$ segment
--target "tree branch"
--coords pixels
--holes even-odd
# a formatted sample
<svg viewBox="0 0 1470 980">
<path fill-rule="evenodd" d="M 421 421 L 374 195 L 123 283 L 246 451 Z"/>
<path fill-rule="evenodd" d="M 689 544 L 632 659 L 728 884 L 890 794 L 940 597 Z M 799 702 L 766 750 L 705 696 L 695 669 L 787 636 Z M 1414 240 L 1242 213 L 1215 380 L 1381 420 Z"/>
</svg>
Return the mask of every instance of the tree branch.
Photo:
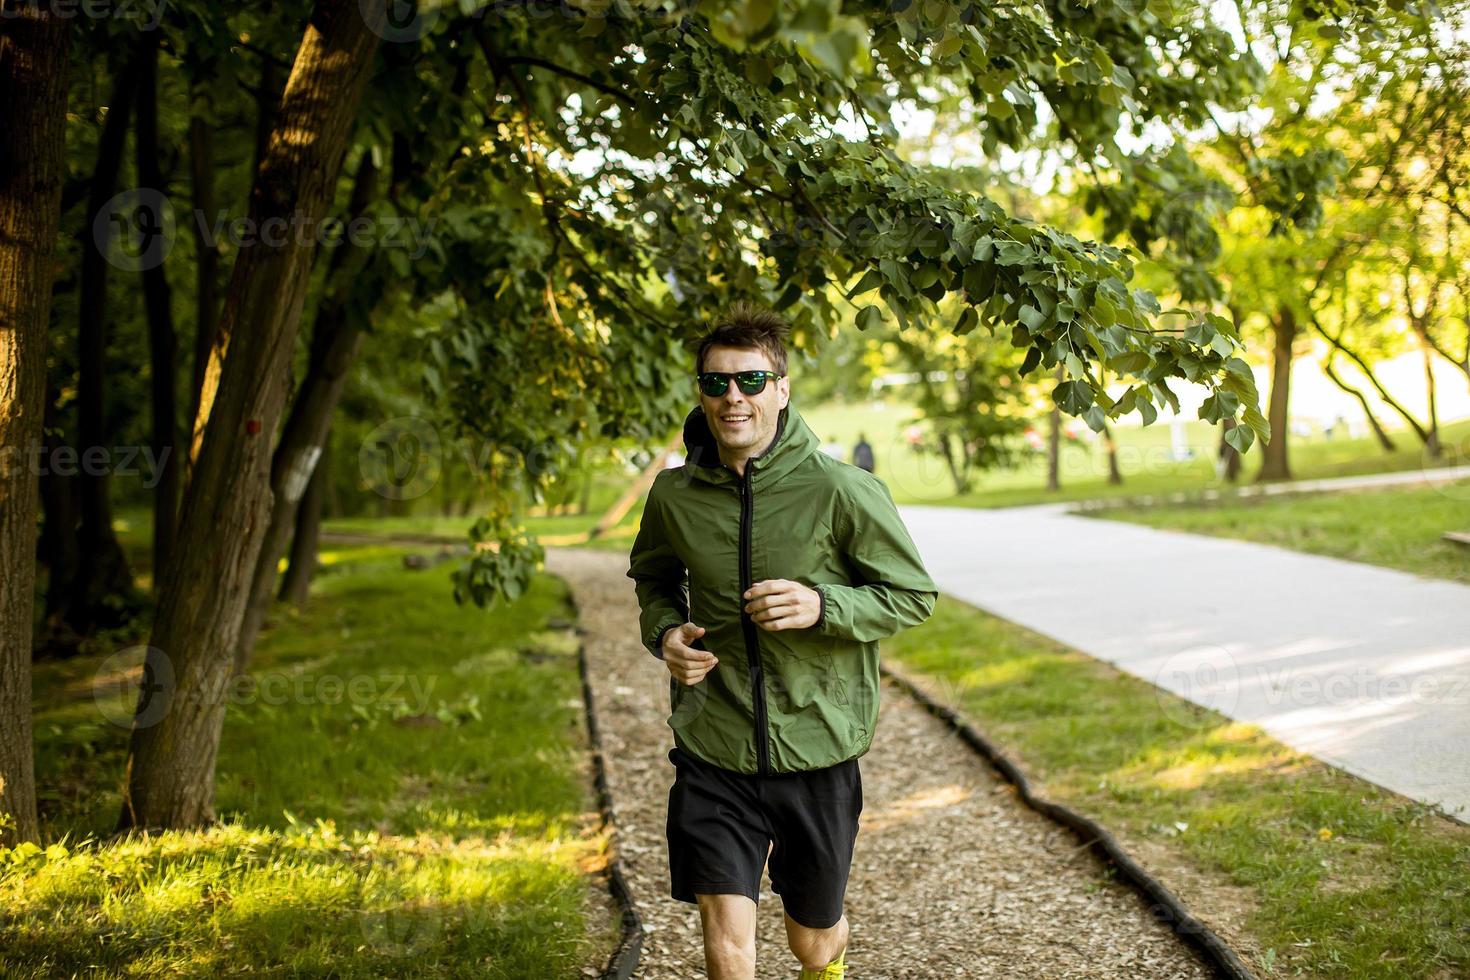
<svg viewBox="0 0 1470 980">
<path fill-rule="evenodd" d="M 544 68 L 555 73 L 574 80 L 633 106 L 637 105 L 636 98 L 609 84 L 601 82 L 586 75 L 539 57 L 529 56 L 511 56 L 498 59 L 502 65 L 513 65 L 520 64 Z"/>
</svg>

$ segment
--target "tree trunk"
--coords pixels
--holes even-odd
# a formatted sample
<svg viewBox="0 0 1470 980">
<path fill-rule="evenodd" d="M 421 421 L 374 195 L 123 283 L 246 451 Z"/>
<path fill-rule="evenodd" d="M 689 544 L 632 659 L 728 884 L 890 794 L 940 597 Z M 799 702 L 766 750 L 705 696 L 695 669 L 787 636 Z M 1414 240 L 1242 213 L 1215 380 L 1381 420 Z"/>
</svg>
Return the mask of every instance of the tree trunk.
<svg viewBox="0 0 1470 980">
<path fill-rule="evenodd" d="M 190 124 L 190 160 L 192 197 L 196 219 L 191 222 L 196 246 L 196 283 L 195 332 L 188 413 L 185 418 L 190 436 L 190 453 L 186 455 L 186 464 L 192 464 L 193 432 L 206 370 L 215 340 L 218 315 L 218 273 L 220 253 L 217 242 L 211 240 L 212 224 L 216 211 L 214 183 L 213 133 L 205 116 L 193 115 Z"/>
<path fill-rule="evenodd" d="M 379 37 L 364 21 L 364 11 L 355 0 L 318 0 L 289 77 L 274 129 L 251 192 L 250 226 L 291 228 L 301 221 L 308 233 L 262 237 L 238 253 L 218 328 L 226 354 L 214 384 L 208 374 L 199 402 L 207 423 L 179 524 L 182 546 L 167 570 L 145 664 L 152 681 L 140 696 L 131 739 L 119 828 L 196 826 L 213 822 L 214 772 L 234 658 L 252 578 L 269 517 L 272 437 L 284 408 L 293 352 L 309 278 L 316 232 L 329 207 L 356 113 L 370 74 Z M 381 0 L 366 8 L 381 30 L 386 12 Z"/>
<path fill-rule="evenodd" d="M 60 393 L 48 385 L 44 417 L 43 456 L 46 463 L 41 469 L 40 481 L 43 521 L 38 550 L 39 559 L 47 568 L 43 634 L 36 645 L 42 650 L 63 655 L 75 649 L 82 638 L 71 627 L 71 604 L 74 594 L 74 584 L 80 565 L 77 529 L 79 511 L 75 479 L 56 473 L 52 463 L 57 457 L 57 450 L 68 445 L 62 420 L 56 406 Z"/>
<path fill-rule="evenodd" d="M 970 492 L 970 483 L 968 479 L 968 466 L 956 459 L 949 435 L 941 433 L 938 440 L 941 452 L 950 471 L 956 494 L 962 495 Z"/>
<path fill-rule="evenodd" d="M 1354 396 L 1358 401 L 1381 447 L 1387 452 L 1392 453 L 1397 447 L 1376 418 L 1366 397 L 1361 390 L 1346 383 L 1336 372 L 1332 362 L 1334 357 L 1330 353 L 1321 365 L 1325 375 L 1344 391 Z"/>
<path fill-rule="evenodd" d="M 278 598 L 299 607 L 304 606 L 308 598 L 310 586 L 318 565 L 318 551 L 323 510 L 328 486 L 330 482 L 331 437 L 329 432 L 327 441 L 296 512 L 295 526 L 288 559 L 289 564 L 283 577 Z"/>
<path fill-rule="evenodd" d="M 188 460 L 186 464 L 191 475 L 199 454 L 207 423 L 211 404 L 205 393 L 218 389 L 220 372 L 228 349 L 229 337 L 220 330 L 215 307 L 211 301 L 207 350 L 202 360 L 198 360 L 197 348 L 204 343 L 204 338 L 196 336 L 196 364 L 194 372 L 196 383 L 192 404 Z M 282 98 L 280 72 L 273 60 L 266 58 L 262 63 L 258 87 L 255 91 L 256 105 L 255 145 L 252 169 L 252 188 L 256 185 L 268 148 Z M 206 213 L 212 220 L 214 213 L 212 208 Z M 198 329 L 205 330 L 202 318 Z M 210 295 L 212 300 L 214 288 L 211 284 Z M 196 230 L 196 234 L 203 236 L 203 230 Z M 217 242 L 207 248 L 217 249 Z M 252 193 L 251 207 L 255 204 Z"/>
<path fill-rule="evenodd" d="M 272 462 L 271 485 L 274 503 L 253 576 L 253 583 L 236 653 L 235 672 L 243 673 L 270 605 L 279 562 L 286 550 L 296 521 L 296 509 L 317 465 L 330 424 L 349 371 L 362 348 L 364 324 L 352 320 L 347 306 L 351 288 L 342 274 L 362 251 L 348 239 L 333 253 L 328 282 L 336 284 L 320 305 L 306 375 L 297 393 Z M 363 215 L 375 196 L 377 176 L 371 153 L 362 154 L 344 225 L 349 226 Z M 377 297 L 368 297 L 367 307 L 373 305 Z"/>
<path fill-rule="evenodd" d="M 180 486 L 180 468 L 178 464 L 176 377 L 177 343 L 171 308 L 171 293 L 163 263 L 146 263 L 142 271 L 143 287 L 148 323 L 151 378 L 152 445 L 161 469 L 154 490 L 152 563 L 155 596 L 174 547 Z M 140 62 L 135 149 L 139 186 L 164 195 L 164 182 L 158 165 L 157 100 L 157 71 L 159 31 L 145 31 L 140 38 Z M 153 228 L 162 227 L 162 215 L 153 215 Z"/>
<path fill-rule="evenodd" d="M 1429 340 L 1427 322 L 1411 315 L 1410 318 L 1420 343 L 1426 383 L 1427 411 L 1427 431 L 1424 437 L 1424 454 L 1431 459 L 1438 459 L 1442 454 L 1438 425 L 1436 384 L 1433 369 L 1434 352 Z"/>
<path fill-rule="evenodd" d="M 1061 416 L 1059 407 L 1054 400 L 1049 415 L 1049 424 L 1047 454 L 1048 467 L 1046 489 L 1050 491 L 1058 491 L 1060 487 L 1059 471 Z M 1063 367 L 1059 362 L 1053 375 L 1059 382 L 1064 378 Z"/>
<path fill-rule="evenodd" d="M 1293 361 L 1293 347 L 1298 331 L 1295 312 L 1288 306 L 1282 306 L 1272 320 L 1274 341 L 1272 382 L 1269 405 L 1270 440 L 1263 450 L 1262 466 L 1256 477 L 1257 481 L 1280 480 L 1291 480 L 1288 453 L 1289 424 L 1288 419 L 1290 374 Z"/>
<path fill-rule="evenodd" d="M 71 17 L 43 5 L 4 3 L 5 29 L 0 34 L 0 234 L 0 561 L 6 573 L 0 577 L 0 815 L 0 844 L 8 846 L 39 839 L 32 741 L 31 671 L 36 532 L 37 480 L 29 462 L 39 443 L 46 399 L 46 345 L 61 192 L 65 177 L 64 144 Z"/>
<path fill-rule="evenodd" d="M 1111 427 L 1104 423 L 1102 433 L 1106 450 L 1109 470 L 1108 481 L 1109 485 L 1120 485 L 1124 482 L 1119 465 L 1116 446 Z"/>
<path fill-rule="evenodd" d="M 1384 402 L 1397 413 L 1420 439 L 1427 442 L 1428 435 L 1425 429 L 1401 403 L 1393 397 L 1375 375 L 1364 357 L 1351 349 L 1341 340 L 1341 333 L 1335 337 L 1331 334 L 1314 318 L 1312 322 L 1315 328 L 1332 346 L 1335 350 L 1341 352 L 1356 364 L 1368 379 Z M 1377 427 L 1376 421 L 1369 412 L 1370 421 Z"/>
<path fill-rule="evenodd" d="M 136 92 L 139 61 L 135 58 L 117 72 L 99 142 L 86 217 L 79 234 L 82 257 L 78 329 L 78 436 L 81 460 L 77 475 L 80 510 L 79 549 L 83 557 L 72 602 L 73 628 L 85 635 L 97 627 L 119 625 L 126 616 L 105 602 L 109 597 L 133 594 L 133 579 L 126 558 L 113 530 L 110 497 L 110 465 L 86 464 L 88 455 L 108 452 L 111 434 L 106 422 L 105 354 L 108 342 L 108 292 L 110 242 L 119 232 L 115 222 L 125 215 L 103 212 L 113 206 L 132 104 Z"/>
</svg>

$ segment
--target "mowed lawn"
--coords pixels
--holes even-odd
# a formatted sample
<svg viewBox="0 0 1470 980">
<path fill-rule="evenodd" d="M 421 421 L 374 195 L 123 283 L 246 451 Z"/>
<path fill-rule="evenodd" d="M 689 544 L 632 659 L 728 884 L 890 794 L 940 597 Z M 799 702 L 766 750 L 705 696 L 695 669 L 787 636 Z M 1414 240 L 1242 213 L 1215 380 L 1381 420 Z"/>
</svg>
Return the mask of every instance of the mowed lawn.
<svg viewBox="0 0 1470 980">
<path fill-rule="evenodd" d="M 918 454 L 908 447 L 903 434 L 915 417 L 915 410 L 900 400 L 845 404 L 797 405 L 820 439 L 839 444 L 847 461 L 859 435 L 865 435 L 875 452 L 875 468 L 899 504 L 992 507 L 1068 500 L 1208 490 L 1230 486 L 1216 479 L 1214 465 L 1221 429 L 1197 419 L 1186 419 L 1182 425 L 1184 442 L 1195 454 L 1187 461 L 1171 457 L 1171 426 L 1166 416 L 1149 425 L 1112 425 L 1124 482 L 1117 486 L 1107 483 L 1108 465 L 1103 439 L 1078 421 L 1079 439 L 1061 441 L 1059 492 L 1045 490 L 1046 466 L 1044 453 L 1022 454 L 1013 468 L 975 473 L 972 491 L 960 496 L 942 459 L 931 454 Z M 1399 450 L 1386 454 L 1371 436 L 1357 439 L 1298 436 L 1291 439 L 1290 457 L 1294 479 L 1307 479 L 1410 470 L 1436 465 L 1449 465 L 1470 459 L 1470 418 L 1441 426 L 1441 440 L 1447 451 L 1439 462 L 1426 460 L 1416 439 L 1406 429 L 1393 432 Z M 1244 457 L 1241 483 L 1252 481 L 1261 463 L 1261 446 L 1258 441 Z M 1036 427 L 1045 436 L 1046 422 L 1042 418 Z M 1077 421 L 1063 415 L 1064 424 Z"/>
<path fill-rule="evenodd" d="M 1342 978 L 1431 978 L 1470 977 L 1470 828 L 1294 751 L 1259 730 L 1194 705 L 1052 640 L 942 594 L 931 620 L 884 643 L 884 656 L 922 679 L 941 699 L 956 706 L 1019 763 L 1039 794 L 1088 814 L 1118 836 L 1124 847 L 1230 938 L 1263 976 Z"/>
<path fill-rule="evenodd" d="M 1444 539 L 1446 531 L 1470 532 L 1470 478 L 1434 486 L 1377 489 L 1327 493 L 1302 493 L 1264 497 L 1246 496 L 1223 498 L 1219 501 L 1105 509 L 1089 512 L 1089 516 L 1126 521 L 1161 528 L 1261 542 L 1332 557 L 1380 565 L 1422 575 L 1470 583 L 1470 547 Z"/>
<path fill-rule="evenodd" d="M 117 812 L 137 654 L 97 655 L 41 665 L 35 674 L 37 765 L 48 846 L 0 851 L 0 976 L 207 976 L 244 973 L 347 977 L 562 977 L 604 961 L 615 940 L 615 922 L 598 878 L 606 843 L 598 833 L 569 599 L 563 582 L 543 573 L 516 604 L 490 611 L 453 605 L 446 565 L 408 572 L 395 548 L 373 547 L 323 553 L 325 566 L 305 614 L 285 613 L 259 646 L 248 681 L 231 690 L 218 766 L 215 829 L 108 840 Z"/>
</svg>

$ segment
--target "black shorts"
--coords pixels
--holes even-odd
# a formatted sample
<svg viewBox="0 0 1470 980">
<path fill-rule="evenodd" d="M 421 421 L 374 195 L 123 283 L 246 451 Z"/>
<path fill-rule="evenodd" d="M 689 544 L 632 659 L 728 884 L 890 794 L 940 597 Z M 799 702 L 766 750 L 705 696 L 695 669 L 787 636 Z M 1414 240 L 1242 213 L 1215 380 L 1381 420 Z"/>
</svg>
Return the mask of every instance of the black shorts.
<svg viewBox="0 0 1470 980">
<path fill-rule="evenodd" d="M 761 878 L 769 854 L 769 872 L 774 892 L 780 895 L 787 915 L 808 928 L 828 928 L 840 920 L 863 800 L 857 758 L 818 770 L 764 776 L 738 773 L 708 764 L 675 746 L 667 755 L 677 770 L 670 792 L 667 825 L 672 898 L 696 904 L 696 894 L 743 894 L 758 903 Z"/>
</svg>

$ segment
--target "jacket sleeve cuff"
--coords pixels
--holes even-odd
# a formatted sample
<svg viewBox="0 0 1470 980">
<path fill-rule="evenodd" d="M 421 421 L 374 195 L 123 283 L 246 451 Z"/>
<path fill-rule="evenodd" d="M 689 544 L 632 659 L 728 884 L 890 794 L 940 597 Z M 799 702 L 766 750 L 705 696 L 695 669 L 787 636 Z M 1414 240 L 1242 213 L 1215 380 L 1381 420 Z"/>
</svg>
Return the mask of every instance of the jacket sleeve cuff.
<svg viewBox="0 0 1470 980">
<path fill-rule="evenodd" d="M 843 587 L 825 583 L 814 586 L 820 598 L 820 612 L 815 628 L 820 635 L 829 636 L 845 636 L 841 626 L 843 615 L 841 592 Z"/>
<path fill-rule="evenodd" d="M 652 640 L 649 646 L 651 652 L 653 656 L 660 660 L 664 660 L 662 649 L 662 643 L 664 634 L 669 630 L 682 624 L 679 622 L 670 622 L 662 624 L 651 634 Z"/>
</svg>

